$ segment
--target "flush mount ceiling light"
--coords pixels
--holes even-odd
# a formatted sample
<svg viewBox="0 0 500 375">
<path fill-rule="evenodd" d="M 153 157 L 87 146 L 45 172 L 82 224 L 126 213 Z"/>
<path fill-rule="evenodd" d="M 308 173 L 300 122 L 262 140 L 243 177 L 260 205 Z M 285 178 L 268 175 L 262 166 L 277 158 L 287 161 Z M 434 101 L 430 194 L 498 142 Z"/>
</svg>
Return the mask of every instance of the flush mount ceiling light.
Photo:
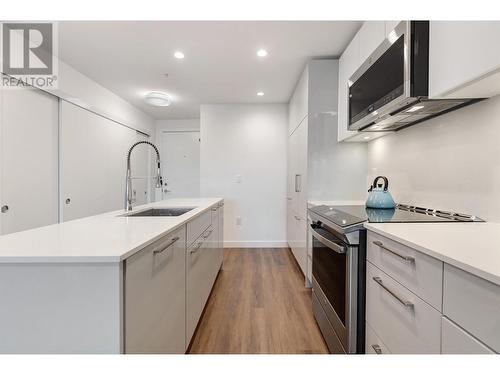
<svg viewBox="0 0 500 375">
<path fill-rule="evenodd" d="M 184 59 L 185 56 L 183 52 L 179 51 L 177 51 L 174 53 L 174 57 L 178 59 Z"/>
<path fill-rule="evenodd" d="M 260 91 L 258 93 L 257 91 L 257 96 L 264 96 L 264 92 Z"/>
<path fill-rule="evenodd" d="M 265 57 L 269 54 L 268 53 L 265 49 L 261 49 L 257 51 L 257 56 L 260 57 Z"/>
<path fill-rule="evenodd" d="M 363 139 L 366 140 L 370 139 L 370 136 L 364 136 Z"/>
<path fill-rule="evenodd" d="M 171 104 L 171 100 L 168 94 L 167 94 L 163 92 L 153 91 L 155 92 L 150 92 L 145 95 L 145 102 L 152 106 L 165 107 L 170 105 Z"/>
</svg>

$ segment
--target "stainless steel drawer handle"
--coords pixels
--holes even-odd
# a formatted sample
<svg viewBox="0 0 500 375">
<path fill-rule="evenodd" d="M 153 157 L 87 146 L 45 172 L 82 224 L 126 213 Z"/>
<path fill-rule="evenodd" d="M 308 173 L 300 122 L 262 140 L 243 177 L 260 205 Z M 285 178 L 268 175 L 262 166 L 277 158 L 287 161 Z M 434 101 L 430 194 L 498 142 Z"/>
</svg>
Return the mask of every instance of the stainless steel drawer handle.
<svg viewBox="0 0 500 375">
<path fill-rule="evenodd" d="M 373 241 L 373 245 L 374 244 L 384 250 L 394 255 L 407 262 L 415 262 L 415 258 L 410 256 L 403 255 L 393 250 L 386 247 L 382 242 L 378 241 Z"/>
<path fill-rule="evenodd" d="M 401 297 L 396 293 L 383 284 L 382 278 L 378 277 L 373 277 L 373 280 L 378 283 L 381 287 L 396 299 L 403 305 L 408 308 L 413 308 L 414 304 L 412 302 L 408 301 Z"/>
<path fill-rule="evenodd" d="M 382 351 L 379 345 L 375 344 L 373 345 L 371 345 L 376 354 L 382 354 Z"/>
<path fill-rule="evenodd" d="M 155 250 L 154 249 L 153 254 L 157 254 L 161 253 L 171 246 L 181 238 L 179 237 L 174 237 L 166 246 L 160 249 Z"/>
<path fill-rule="evenodd" d="M 213 233 L 213 229 L 211 230 L 204 236 L 202 237 L 205 239 L 206 239 Z"/>
<path fill-rule="evenodd" d="M 195 248 L 191 249 L 189 253 L 192 254 L 196 253 L 201 247 L 203 244 L 203 242 L 199 242 Z"/>
</svg>

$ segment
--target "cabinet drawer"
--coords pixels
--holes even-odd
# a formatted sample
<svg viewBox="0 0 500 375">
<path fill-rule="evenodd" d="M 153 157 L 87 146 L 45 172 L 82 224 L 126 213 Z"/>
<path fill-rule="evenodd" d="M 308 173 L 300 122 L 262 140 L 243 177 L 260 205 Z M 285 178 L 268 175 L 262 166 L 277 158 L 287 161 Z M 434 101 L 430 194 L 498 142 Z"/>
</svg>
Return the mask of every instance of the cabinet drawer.
<svg viewBox="0 0 500 375">
<path fill-rule="evenodd" d="M 385 345 L 369 325 L 370 324 L 366 323 L 366 341 L 365 339 L 366 344 L 365 353 L 368 354 L 390 354 L 390 352 Z"/>
<path fill-rule="evenodd" d="M 390 239 L 369 231 L 367 237 L 367 259 L 373 264 L 407 288 L 435 308 L 441 311 L 442 301 L 442 273 L 443 263 L 440 261 Z"/>
<path fill-rule="evenodd" d="M 187 223 L 187 241 L 186 241 L 188 248 L 211 224 L 211 209 L 203 213 L 197 217 Z"/>
<path fill-rule="evenodd" d="M 367 261 L 366 320 L 392 353 L 405 354 L 431 354 L 440 352 L 441 320 L 441 313 L 435 309 L 369 262 Z M 405 306 L 403 302 L 409 305 Z M 382 284 L 381 286 L 376 280 Z"/>
<path fill-rule="evenodd" d="M 442 319 L 442 354 L 495 354 L 490 349 L 448 319 L 444 317 Z"/>
<path fill-rule="evenodd" d="M 126 260 L 124 270 L 124 279 L 125 353 L 185 353 L 185 331 L 184 327 L 185 317 L 185 228 L 184 226 L 150 245 Z"/>
<path fill-rule="evenodd" d="M 492 283 L 449 265 L 445 263 L 444 270 L 443 305 L 443 314 L 462 327 L 495 351 L 500 353 L 500 286 L 496 285 Z"/>
<path fill-rule="evenodd" d="M 203 257 L 203 248 L 204 244 L 201 238 L 199 239 L 187 249 L 186 255 L 186 350 L 188 346 L 196 328 L 203 309 L 203 297 L 205 285 L 204 275 L 205 261 L 205 257 Z"/>
</svg>

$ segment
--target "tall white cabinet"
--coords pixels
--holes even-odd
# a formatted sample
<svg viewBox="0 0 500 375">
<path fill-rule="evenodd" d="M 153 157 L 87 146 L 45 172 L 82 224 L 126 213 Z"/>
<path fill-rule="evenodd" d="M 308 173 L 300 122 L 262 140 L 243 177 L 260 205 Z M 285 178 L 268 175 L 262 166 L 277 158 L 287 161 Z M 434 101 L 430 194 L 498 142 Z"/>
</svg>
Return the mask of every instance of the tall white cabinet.
<svg viewBox="0 0 500 375">
<path fill-rule="evenodd" d="M 307 274 L 307 198 L 307 175 L 308 149 L 307 145 L 308 135 L 309 67 L 306 67 L 298 83 L 289 103 L 289 127 L 288 150 L 287 187 L 287 240 L 294 256 L 304 275 Z"/>
<path fill-rule="evenodd" d="M 297 262 L 306 278 L 306 286 L 311 281 L 312 265 L 312 254 L 309 244 L 308 200 L 364 200 L 366 191 L 366 144 L 352 143 L 341 144 L 337 142 L 338 112 L 338 60 L 310 60 L 299 80 L 289 104 L 289 126 L 287 184 L 287 240 Z"/>
<path fill-rule="evenodd" d="M 57 147 L 58 137 L 58 98 L 40 90 L 27 88 L 12 88 L 2 87 L 0 93 L 1 97 L 0 142 L 0 204 L 2 208 L 0 215 L 0 234 L 5 234 L 56 223 L 58 219 L 58 151 Z"/>
</svg>

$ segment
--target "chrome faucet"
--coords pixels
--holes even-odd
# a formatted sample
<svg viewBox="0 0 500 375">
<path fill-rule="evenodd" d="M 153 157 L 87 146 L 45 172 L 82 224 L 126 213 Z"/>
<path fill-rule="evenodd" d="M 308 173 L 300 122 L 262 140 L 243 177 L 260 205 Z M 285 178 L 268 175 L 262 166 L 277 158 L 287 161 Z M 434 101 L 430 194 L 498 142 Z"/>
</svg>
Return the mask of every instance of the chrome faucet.
<svg viewBox="0 0 500 375">
<path fill-rule="evenodd" d="M 162 185 L 161 167 L 160 160 L 160 155 L 158 150 L 156 146 L 152 143 L 148 141 L 140 141 L 133 144 L 130 148 L 127 155 L 127 165 L 126 180 L 125 203 L 125 211 L 132 211 L 132 204 L 134 201 L 132 197 L 132 187 L 131 164 L 131 152 L 137 145 L 142 144 L 146 144 L 154 148 L 157 156 L 157 173 L 156 177 L 156 187 L 161 189 Z"/>
</svg>

